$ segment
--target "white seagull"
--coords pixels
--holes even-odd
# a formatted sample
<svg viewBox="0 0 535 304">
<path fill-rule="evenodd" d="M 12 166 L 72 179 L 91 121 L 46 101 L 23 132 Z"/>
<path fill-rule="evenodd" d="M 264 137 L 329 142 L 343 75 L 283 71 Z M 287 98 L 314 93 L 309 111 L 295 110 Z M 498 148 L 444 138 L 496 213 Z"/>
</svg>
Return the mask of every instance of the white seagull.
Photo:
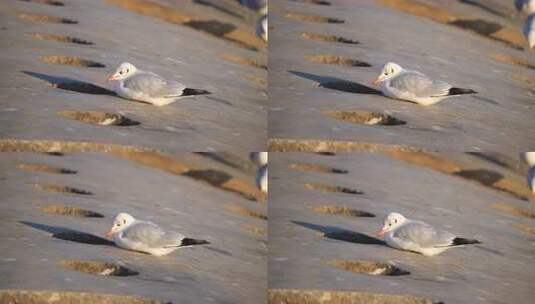
<svg viewBox="0 0 535 304">
<path fill-rule="evenodd" d="M 386 217 L 383 228 L 378 232 L 378 236 L 384 236 L 386 242 L 389 246 L 397 249 L 420 253 L 426 256 L 431 256 L 439 254 L 448 249 L 458 246 L 470 244 L 477 244 L 482 242 L 474 239 L 459 238 L 449 232 L 441 230 L 437 230 L 431 226 L 421 221 L 413 221 L 406 218 L 401 214 L 393 212 Z"/>
<path fill-rule="evenodd" d="M 409 101 L 426 106 L 434 104 L 446 98 L 466 94 L 471 94 L 478 93 L 473 90 L 467 89 L 457 88 L 443 81 L 434 80 L 417 71 L 406 70 L 396 63 L 388 62 L 383 68 L 380 75 L 373 81 L 374 85 L 379 85 L 381 90 L 384 95 L 392 98 Z"/>
<path fill-rule="evenodd" d="M 115 73 L 108 77 L 108 81 L 118 81 L 116 88 L 116 93 L 121 97 L 128 99 L 144 102 L 158 106 L 163 106 L 174 102 L 183 97 L 196 95 L 211 94 L 207 91 L 188 88 L 184 85 L 175 81 L 169 81 L 154 73 L 139 70 L 131 63 L 125 62 L 118 67 Z"/>
<path fill-rule="evenodd" d="M 205 240 L 199 240 L 185 237 L 176 232 L 165 231 L 157 225 L 151 222 L 137 220 L 132 216 L 126 213 L 120 213 L 115 217 L 112 228 L 105 236 L 112 237 L 117 246 L 129 250 L 142 252 L 157 256 L 161 256 L 166 255 L 174 251 L 180 247 L 205 244 L 210 244 Z"/>
<path fill-rule="evenodd" d="M 515 0 L 515 6 L 518 12 L 525 12 L 529 14 L 534 13 L 535 11 L 535 0 Z"/>
<path fill-rule="evenodd" d="M 523 33 L 525 37 L 528 42 L 530 48 L 534 48 L 535 46 L 535 13 L 531 13 L 527 18 L 524 24 L 523 29 Z"/>
</svg>

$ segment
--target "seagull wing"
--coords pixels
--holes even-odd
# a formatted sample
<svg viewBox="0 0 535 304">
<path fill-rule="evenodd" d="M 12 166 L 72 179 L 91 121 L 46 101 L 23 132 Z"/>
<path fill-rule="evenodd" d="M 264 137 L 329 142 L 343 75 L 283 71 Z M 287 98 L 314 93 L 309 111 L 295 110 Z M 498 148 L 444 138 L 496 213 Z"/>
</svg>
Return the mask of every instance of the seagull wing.
<svg viewBox="0 0 535 304">
<path fill-rule="evenodd" d="M 132 76 L 125 79 L 123 85 L 127 88 L 134 91 L 142 93 L 151 97 L 162 98 L 168 98 L 181 96 L 183 92 L 186 87 L 182 84 L 172 81 L 167 81 L 163 78 L 153 73 L 142 72 L 138 72 Z"/>
<path fill-rule="evenodd" d="M 425 75 L 418 72 L 411 71 L 407 71 L 394 78 L 390 81 L 390 86 L 400 91 L 411 93 L 415 96 L 420 97 L 432 97 L 445 96 L 449 94 L 449 90 L 452 86 L 446 82 L 440 81 L 435 81 L 431 79 Z"/>
<path fill-rule="evenodd" d="M 394 231 L 393 237 L 401 240 L 402 241 L 412 242 L 418 245 L 423 248 L 448 246 L 452 244 L 454 237 L 456 236 L 446 231 L 437 230 L 423 222 L 410 222 L 405 224 Z"/>
<path fill-rule="evenodd" d="M 126 228 L 122 236 L 124 239 L 128 239 L 128 241 L 137 243 L 141 243 L 149 247 L 158 247 L 157 244 L 159 244 L 165 235 L 165 231 L 155 224 L 148 222 L 137 222 L 132 225 Z"/>
</svg>

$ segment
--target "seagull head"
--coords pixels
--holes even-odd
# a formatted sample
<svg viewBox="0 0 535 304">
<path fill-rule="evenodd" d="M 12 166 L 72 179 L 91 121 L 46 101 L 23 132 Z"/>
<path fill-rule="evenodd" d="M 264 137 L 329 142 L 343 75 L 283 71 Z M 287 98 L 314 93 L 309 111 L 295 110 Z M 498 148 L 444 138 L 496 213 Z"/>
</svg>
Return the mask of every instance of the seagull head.
<svg viewBox="0 0 535 304">
<path fill-rule="evenodd" d="M 137 69 L 133 64 L 126 62 L 120 65 L 112 75 L 108 77 L 107 81 L 120 80 L 124 79 L 134 74 L 137 70 Z"/>
<path fill-rule="evenodd" d="M 117 233 L 121 231 L 132 224 L 135 220 L 136 219 L 132 216 L 126 213 L 119 213 L 115 218 L 112 227 L 106 234 L 106 236 L 110 237 Z"/>
<path fill-rule="evenodd" d="M 267 15 L 263 15 L 259 20 L 257 24 L 256 31 L 256 35 L 261 38 L 266 42 L 268 41 L 268 19 Z"/>
<path fill-rule="evenodd" d="M 376 234 L 379 236 L 383 236 L 387 233 L 395 229 L 403 224 L 407 219 L 402 215 L 399 213 L 393 212 L 388 214 L 384 221 L 384 225 L 382 229 Z"/>
<path fill-rule="evenodd" d="M 531 167 L 535 166 L 535 152 L 524 152 L 520 154 L 520 157 L 521 163 L 526 164 L 530 167 Z"/>
<path fill-rule="evenodd" d="M 251 161 L 255 164 L 259 166 L 263 166 L 267 164 L 268 162 L 268 152 L 251 152 L 249 156 Z"/>
<path fill-rule="evenodd" d="M 383 81 L 387 80 L 395 76 L 401 72 L 402 71 L 402 67 L 396 63 L 390 62 L 386 64 L 385 64 L 380 74 L 373 82 L 374 85 L 376 85 Z"/>
</svg>

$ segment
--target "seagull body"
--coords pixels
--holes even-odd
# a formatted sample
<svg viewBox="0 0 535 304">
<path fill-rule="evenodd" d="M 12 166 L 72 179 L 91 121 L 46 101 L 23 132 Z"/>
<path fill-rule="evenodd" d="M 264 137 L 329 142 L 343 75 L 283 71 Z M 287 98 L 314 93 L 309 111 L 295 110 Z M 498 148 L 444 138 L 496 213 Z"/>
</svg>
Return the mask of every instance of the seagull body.
<svg viewBox="0 0 535 304">
<path fill-rule="evenodd" d="M 528 16 L 524 24 L 523 29 L 523 33 L 525 37 L 528 42 L 530 48 L 534 48 L 535 46 L 535 12 Z M 535 1 L 533 1 L 533 2 L 535 6 Z"/>
<path fill-rule="evenodd" d="M 518 12 L 525 12 L 529 14 L 534 13 L 535 11 L 535 0 L 515 0 L 515 6 Z"/>
<path fill-rule="evenodd" d="M 267 193 L 268 191 L 268 171 L 267 164 L 258 169 L 256 177 L 256 183 L 262 192 Z"/>
<path fill-rule="evenodd" d="M 431 256 L 439 254 L 446 250 L 457 246 L 480 243 L 478 240 L 459 238 L 449 232 L 441 230 L 437 230 L 431 226 L 421 221 L 413 221 L 406 218 L 402 215 L 394 212 L 388 215 L 384 222 L 384 226 L 378 234 L 380 236 L 384 236 L 386 243 L 391 247 L 398 249 L 419 253 L 427 256 Z"/>
<path fill-rule="evenodd" d="M 397 99 L 404 100 L 427 106 L 437 103 L 446 98 L 466 94 L 472 94 L 477 92 L 470 89 L 457 88 L 443 81 L 434 80 L 423 74 L 417 71 L 406 70 L 397 64 L 390 62 L 385 65 L 382 70 L 380 75 L 374 80 L 374 84 L 380 86 L 380 90 L 385 96 Z"/>
<path fill-rule="evenodd" d="M 157 256 L 161 256 L 166 255 L 174 251 L 178 248 L 187 246 L 205 244 L 209 244 L 209 242 L 202 240 L 198 240 L 184 237 L 181 233 L 166 231 L 152 222 L 137 220 L 129 214 L 121 213 L 116 216 L 112 227 L 106 235 L 109 237 L 111 236 L 118 247 L 129 250 L 142 252 Z"/>
<path fill-rule="evenodd" d="M 139 70 L 133 65 L 129 63 L 122 63 L 117 69 L 114 74 L 109 77 L 107 81 L 118 81 L 116 85 L 116 93 L 121 97 L 128 99 L 144 102 L 158 106 L 166 105 L 174 102 L 181 98 L 194 95 L 211 94 L 207 91 L 188 88 L 182 84 L 175 81 L 169 81 L 154 73 Z"/>
</svg>

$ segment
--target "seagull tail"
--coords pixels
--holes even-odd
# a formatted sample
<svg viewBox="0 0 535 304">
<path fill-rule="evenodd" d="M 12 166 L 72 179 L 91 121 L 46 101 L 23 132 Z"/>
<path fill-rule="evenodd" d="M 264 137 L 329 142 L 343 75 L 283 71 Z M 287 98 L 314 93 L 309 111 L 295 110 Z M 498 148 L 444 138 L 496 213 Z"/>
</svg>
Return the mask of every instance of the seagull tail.
<svg viewBox="0 0 535 304">
<path fill-rule="evenodd" d="M 481 242 L 475 239 L 457 238 L 455 238 L 452 243 L 451 246 L 456 246 L 472 244 L 481 244 Z"/>
<path fill-rule="evenodd" d="M 187 96 L 198 95 L 202 95 L 211 94 L 209 91 L 197 89 L 187 88 L 186 88 L 182 91 L 182 95 L 180 96 Z"/>
<path fill-rule="evenodd" d="M 196 245 L 200 245 L 209 244 L 211 243 L 205 240 L 195 239 L 189 238 L 185 238 L 181 240 L 180 244 L 175 245 L 165 246 L 163 248 L 183 247 L 191 246 Z"/>
<path fill-rule="evenodd" d="M 453 87 L 449 89 L 448 95 L 456 95 L 471 94 L 475 94 L 479 93 L 471 89 L 466 89 Z"/>
</svg>

